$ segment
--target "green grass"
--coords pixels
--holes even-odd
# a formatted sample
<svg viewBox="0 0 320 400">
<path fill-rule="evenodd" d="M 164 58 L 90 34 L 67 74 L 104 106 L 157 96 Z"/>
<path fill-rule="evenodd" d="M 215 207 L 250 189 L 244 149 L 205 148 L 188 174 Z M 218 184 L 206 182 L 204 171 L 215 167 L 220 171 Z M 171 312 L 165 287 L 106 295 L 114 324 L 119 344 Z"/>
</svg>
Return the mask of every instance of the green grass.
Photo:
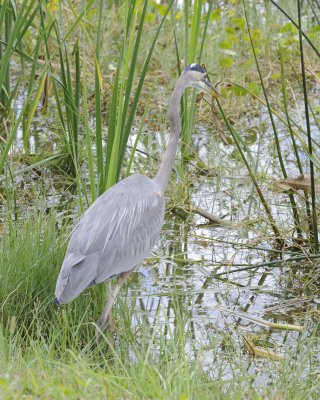
<svg viewBox="0 0 320 400">
<path fill-rule="evenodd" d="M 2 306 L 1 311 L 0 348 L 0 393 L 2 398 L 38 398 L 51 399 L 72 398 L 107 398 L 202 399 L 214 398 L 233 399 L 253 398 L 262 399 L 266 396 L 295 399 L 316 398 L 320 390 L 320 382 L 315 378 L 317 357 L 312 348 L 318 344 L 316 337 L 301 340 L 295 348 L 285 349 L 286 358 L 284 364 L 263 361 L 265 376 L 275 375 L 271 385 L 257 387 L 255 381 L 261 373 L 246 369 L 250 364 L 254 365 L 239 342 L 221 332 L 208 329 L 200 344 L 193 335 L 187 296 L 182 302 L 181 293 L 170 293 L 174 323 L 167 319 L 166 311 L 159 309 L 152 317 L 152 323 L 143 310 L 135 310 L 136 287 L 132 280 L 130 294 L 124 289 L 117 303 L 115 318 L 117 326 L 114 348 L 107 346 L 108 339 L 97 349 L 94 339 L 94 324 L 97 305 L 94 289 L 86 292 L 70 306 L 57 307 L 52 301 L 55 281 L 64 252 L 66 232 L 56 227 L 56 215 L 43 216 L 39 213 L 28 214 L 22 222 L 16 223 L 12 221 L 4 233 L 0 265 Z M 207 352 L 215 362 L 204 367 L 204 359 Z M 136 323 L 132 324 L 133 315 L 137 317 Z M 225 373 L 227 365 L 230 369 L 226 378 Z"/>
</svg>

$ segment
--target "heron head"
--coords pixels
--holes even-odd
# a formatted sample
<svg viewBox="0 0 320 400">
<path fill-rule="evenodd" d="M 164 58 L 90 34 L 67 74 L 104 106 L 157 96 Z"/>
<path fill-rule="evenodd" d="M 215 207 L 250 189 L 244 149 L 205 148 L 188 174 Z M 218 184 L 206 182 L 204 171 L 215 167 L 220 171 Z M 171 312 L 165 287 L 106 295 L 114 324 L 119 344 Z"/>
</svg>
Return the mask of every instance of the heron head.
<svg viewBox="0 0 320 400">
<path fill-rule="evenodd" d="M 198 64 L 194 63 L 187 66 L 184 71 L 183 74 L 187 74 L 187 77 L 189 81 L 189 86 L 195 87 L 201 91 L 205 92 L 216 98 L 220 96 L 220 94 L 213 86 L 210 81 L 207 73 L 205 69 L 201 66 Z"/>
</svg>

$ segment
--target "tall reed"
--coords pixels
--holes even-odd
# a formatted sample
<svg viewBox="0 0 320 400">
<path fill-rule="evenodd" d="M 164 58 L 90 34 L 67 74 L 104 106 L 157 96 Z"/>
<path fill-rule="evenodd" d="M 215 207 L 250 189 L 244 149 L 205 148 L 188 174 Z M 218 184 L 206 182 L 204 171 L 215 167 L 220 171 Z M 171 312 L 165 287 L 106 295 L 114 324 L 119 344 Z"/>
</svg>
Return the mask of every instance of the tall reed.
<svg viewBox="0 0 320 400">
<path fill-rule="evenodd" d="M 13 14 L 14 10 L 11 3 L 7 5 L 5 1 L 2 6 L 0 20 L 0 27 L 2 27 L 1 19 L 2 21 L 4 12 L 4 30 L 5 34 L 4 37 L 5 43 L 8 43 L 10 38 L 12 28 Z M 2 88 L 0 94 L 0 101 L 4 109 L 7 109 L 9 105 L 10 93 L 11 92 L 10 85 L 10 68 L 9 65 L 5 72 L 5 76 Z M 2 49 L 2 45 L 0 45 L 1 53 L 2 53 Z M 2 58 L 2 54 L 1 55 L 0 59 Z"/>
<path fill-rule="evenodd" d="M 201 63 L 209 23 L 210 15 L 213 6 L 213 2 L 208 2 L 208 9 L 204 15 L 203 11 L 205 6 L 203 0 L 195 0 L 191 6 L 189 0 L 184 0 L 184 26 L 183 51 L 179 52 L 179 46 L 176 44 L 176 50 L 178 62 L 178 74 L 181 75 L 180 56 L 183 53 L 185 66 L 191 63 Z M 191 138 L 194 126 L 194 121 L 196 105 L 196 93 L 194 90 L 193 92 L 185 94 L 181 102 L 182 126 L 182 144 L 181 151 L 183 159 L 188 159 L 191 154 L 190 150 Z"/>
<path fill-rule="evenodd" d="M 283 157 L 277 129 L 276 126 L 267 91 L 262 76 L 260 67 L 256 53 L 255 47 L 250 30 L 250 27 L 248 17 L 245 6 L 244 9 L 247 26 L 251 47 L 255 62 L 261 85 L 268 112 L 269 117 L 273 132 L 276 148 L 278 158 L 281 170 L 284 178 L 288 177 Z M 299 236 L 301 236 L 301 230 L 299 221 L 299 217 L 295 200 L 293 195 L 289 193 L 289 197 L 296 227 Z"/>
<path fill-rule="evenodd" d="M 137 79 L 138 65 L 138 58 L 141 52 L 141 46 L 142 36 L 146 13 L 148 5 L 148 1 L 144 0 L 141 6 L 135 1 L 129 1 L 127 0 L 124 5 L 124 11 L 123 22 L 124 30 L 122 42 L 120 47 L 117 65 L 110 95 L 111 100 L 108 119 L 108 132 L 106 150 L 104 155 L 103 146 L 103 139 L 101 129 L 101 110 L 100 93 L 102 89 L 100 75 L 96 66 L 95 86 L 96 116 L 96 144 L 97 160 L 96 169 L 98 176 L 98 193 L 101 194 L 108 188 L 118 181 L 123 163 L 127 144 L 134 119 L 143 85 L 154 48 L 158 37 L 173 2 L 170 2 L 165 13 L 161 19 L 156 30 L 139 75 L 138 83 L 135 88 L 133 80 Z M 96 59 L 99 63 L 99 40 L 97 39 Z M 94 174 L 92 163 L 90 174 Z M 100 34 L 100 22 L 97 29 Z M 100 13 L 99 21 L 102 18 Z M 135 27 L 138 26 L 137 33 Z"/>
<path fill-rule="evenodd" d="M 298 16 L 299 39 L 300 51 L 301 73 L 302 77 L 303 89 L 304 102 L 305 112 L 306 125 L 308 141 L 308 150 L 310 155 L 314 154 L 313 153 L 313 141 L 311 133 L 309 113 L 308 95 L 307 90 L 304 57 L 304 51 L 302 35 L 301 20 L 301 7 L 300 0 L 297 0 Z M 314 252 L 317 253 L 319 252 L 317 216 L 317 210 L 315 182 L 315 178 L 314 165 L 311 158 L 309 164 L 310 168 L 311 184 L 311 225 L 310 237 L 312 244 Z M 320 62 L 320 56 L 318 53 L 319 60 Z"/>
<path fill-rule="evenodd" d="M 313 165 L 316 160 L 313 154 L 312 147 L 312 141 L 310 131 L 310 126 L 308 112 L 309 105 L 308 105 L 306 88 L 305 83 L 303 55 L 302 37 L 308 37 L 301 31 L 301 25 L 295 23 L 291 17 L 290 20 L 295 26 L 300 26 L 300 54 L 302 70 L 302 80 L 304 83 L 303 87 L 305 103 L 305 109 L 307 125 L 307 129 L 305 130 L 297 125 L 290 113 L 286 90 L 286 80 L 284 68 L 283 51 L 279 44 L 281 83 L 283 102 L 283 107 L 278 105 L 285 115 L 285 120 L 271 105 L 271 100 L 262 75 L 254 41 L 252 37 L 249 17 L 247 11 L 248 4 L 244 1 L 244 10 L 250 44 L 264 98 L 264 103 L 268 111 L 269 120 L 273 131 L 277 157 L 283 177 L 288 179 L 288 174 L 283 155 L 283 151 L 275 122 L 275 116 L 286 125 L 290 135 L 298 169 L 302 174 L 302 167 L 298 147 L 296 141 L 297 138 L 305 149 L 310 161 L 312 206 L 310 211 L 309 203 L 306 200 L 306 213 L 307 217 L 310 221 L 309 225 L 311 246 L 315 249 L 318 249 L 317 227 L 316 223 L 315 184 Z M 299 214 L 297 204 L 293 194 L 288 193 L 290 203 L 292 211 L 295 226 L 298 236 L 302 238 L 301 216 Z M 298 128 L 301 132 L 307 136 L 308 140 L 308 147 L 303 139 L 302 139 L 292 127 Z"/>
<path fill-rule="evenodd" d="M 6 40 L 1 42 L 0 75 L 0 99 L 2 102 L 2 106 L 8 109 L 11 100 L 10 75 L 10 65 L 12 57 L 17 53 L 24 57 L 24 55 L 21 49 L 21 44 L 24 39 L 25 34 L 33 23 L 40 9 L 42 4 L 41 0 L 37 2 L 34 0 L 30 1 L 24 0 L 17 8 L 15 2 L 5 0 L 0 6 L 0 26 L 1 30 L 6 32 Z M 15 138 L 21 122 L 26 110 L 29 106 L 29 103 L 32 95 L 29 89 L 29 94 L 22 107 L 21 112 L 17 115 L 11 115 L 11 120 L 10 129 L 5 143 L 0 142 L 0 173 L 2 173 L 11 146 Z M 35 62 L 32 57 L 28 57 L 31 62 Z"/>
</svg>

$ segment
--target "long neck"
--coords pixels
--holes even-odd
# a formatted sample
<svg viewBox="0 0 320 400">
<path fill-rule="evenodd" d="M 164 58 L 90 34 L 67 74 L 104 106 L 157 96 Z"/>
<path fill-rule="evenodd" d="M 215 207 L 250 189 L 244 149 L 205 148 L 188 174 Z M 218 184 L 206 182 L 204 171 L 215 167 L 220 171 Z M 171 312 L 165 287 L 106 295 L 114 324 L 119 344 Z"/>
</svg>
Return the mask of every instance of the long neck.
<svg viewBox="0 0 320 400">
<path fill-rule="evenodd" d="M 158 183 L 160 187 L 163 192 L 166 190 L 177 151 L 178 145 L 181 129 L 181 124 L 179 112 L 180 112 L 180 101 L 183 93 L 187 85 L 183 74 L 178 80 L 174 90 L 171 97 L 168 114 L 170 125 L 170 135 L 166 150 L 165 152 L 157 174 L 154 180 Z"/>
</svg>

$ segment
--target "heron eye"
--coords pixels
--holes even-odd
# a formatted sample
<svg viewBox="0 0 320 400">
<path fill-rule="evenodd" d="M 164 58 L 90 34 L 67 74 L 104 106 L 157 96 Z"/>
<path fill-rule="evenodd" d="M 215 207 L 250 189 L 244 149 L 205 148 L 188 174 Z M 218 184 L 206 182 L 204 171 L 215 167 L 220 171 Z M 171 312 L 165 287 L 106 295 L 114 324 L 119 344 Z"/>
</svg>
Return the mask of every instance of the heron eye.
<svg viewBox="0 0 320 400">
<path fill-rule="evenodd" d="M 209 81 L 209 78 L 207 74 L 205 74 L 202 78 L 201 80 L 204 81 Z"/>
</svg>

